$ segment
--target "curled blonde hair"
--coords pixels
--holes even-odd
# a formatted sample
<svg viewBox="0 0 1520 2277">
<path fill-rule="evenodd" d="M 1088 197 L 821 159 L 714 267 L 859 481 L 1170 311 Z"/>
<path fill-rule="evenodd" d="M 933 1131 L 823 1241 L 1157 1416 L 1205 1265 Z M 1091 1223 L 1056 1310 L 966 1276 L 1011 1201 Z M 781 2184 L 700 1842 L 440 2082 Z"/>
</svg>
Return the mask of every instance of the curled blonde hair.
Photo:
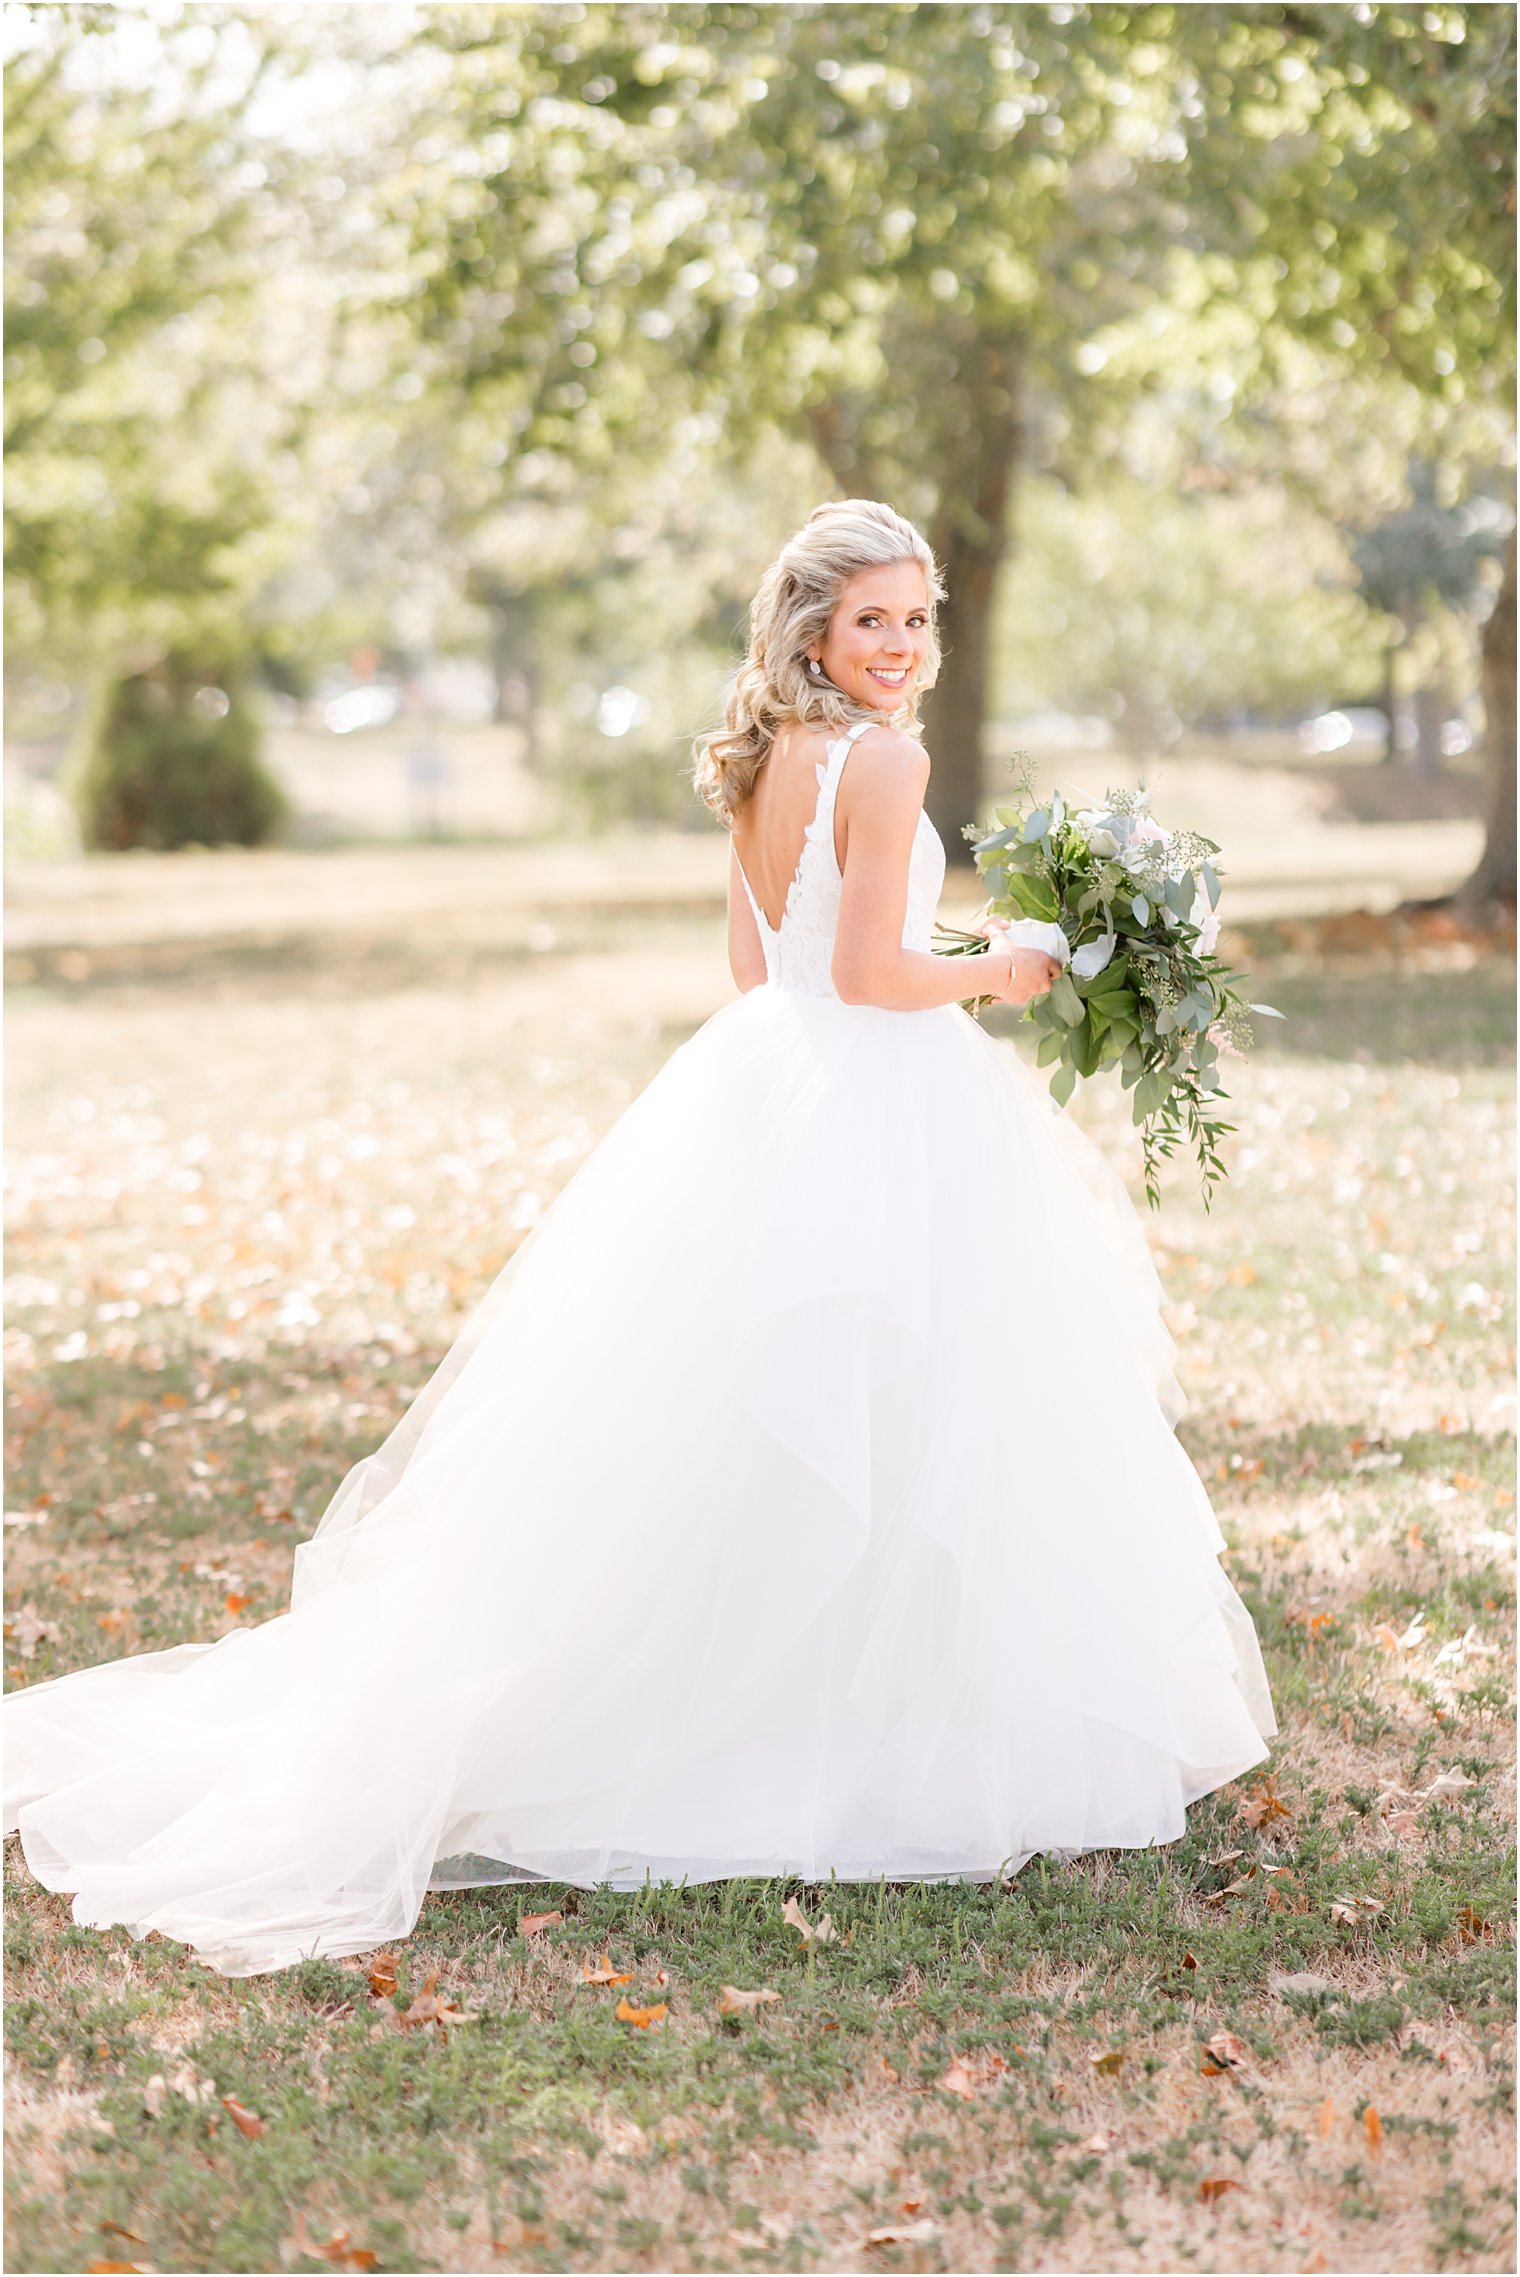
<svg viewBox="0 0 1520 2277">
<path fill-rule="evenodd" d="M 934 613 L 946 590 L 931 549 L 918 528 L 885 503 L 852 498 L 819 505 L 764 573 L 751 605 L 748 651 L 725 697 L 723 728 L 699 737 L 693 745 L 695 788 L 727 825 L 749 797 L 778 731 L 791 721 L 840 731 L 864 717 L 917 734 L 919 696 L 936 681 L 941 660 Z M 859 570 L 914 560 L 923 567 L 929 598 L 929 626 L 923 668 L 900 705 L 890 712 L 859 705 L 826 678 L 814 678 L 807 670 L 806 649 L 824 639 L 844 583 Z"/>
</svg>

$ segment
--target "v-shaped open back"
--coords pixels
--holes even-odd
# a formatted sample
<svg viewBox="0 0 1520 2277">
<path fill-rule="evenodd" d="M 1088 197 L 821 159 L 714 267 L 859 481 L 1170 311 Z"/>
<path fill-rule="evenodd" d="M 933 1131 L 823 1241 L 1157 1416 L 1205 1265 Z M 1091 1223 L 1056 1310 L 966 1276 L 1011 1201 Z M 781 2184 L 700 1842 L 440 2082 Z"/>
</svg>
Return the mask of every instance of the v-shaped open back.
<svg viewBox="0 0 1520 2277">
<path fill-rule="evenodd" d="M 817 789 L 813 815 L 804 828 L 800 851 L 786 893 L 780 918 L 773 924 L 763 909 L 740 860 L 739 868 L 751 905 L 762 931 L 778 939 L 793 908 L 812 845 L 819 840 L 825 819 L 829 826 L 829 854 L 836 871 L 838 866 L 832 839 L 832 823 L 838 784 L 847 751 L 872 722 L 859 721 L 840 737 L 824 739 L 825 760 L 815 763 Z"/>
<path fill-rule="evenodd" d="M 843 879 L 835 850 L 834 818 L 838 787 L 850 749 L 873 722 L 865 719 L 825 744 L 826 760 L 816 763 L 818 790 L 813 817 L 808 823 L 779 924 L 773 927 L 764 912 L 735 849 L 736 864 L 758 928 L 766 963 L 767 983 L 814 996 L 835 996 L 831 970 Z M 930 948 L 934 913 L 945 872 L 944 849 L 935 830 L 921 810 L 911 853 L 903 946 L 926 951 Z"/>
</svg>

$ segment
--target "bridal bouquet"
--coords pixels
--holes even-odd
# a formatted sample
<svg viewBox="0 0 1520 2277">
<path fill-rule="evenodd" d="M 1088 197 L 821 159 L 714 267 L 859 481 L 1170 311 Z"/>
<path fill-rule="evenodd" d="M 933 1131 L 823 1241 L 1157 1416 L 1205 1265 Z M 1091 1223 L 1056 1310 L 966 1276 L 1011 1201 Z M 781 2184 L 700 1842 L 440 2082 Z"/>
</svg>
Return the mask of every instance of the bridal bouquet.
<svg viewBox="0 0 1520 2277">
<path fill-rule="evenodd" d="M 1248 1003 L 1230 985 L 1241 978 L 1216 957 L 1221 874 L 1216 843 L 1189 829 L 1166 830 L 1149 814 L 1149 791 L 1107 791 L 1102 805 L 1071 810 L 1058 790 L 1041 806 L 1026 772 L 1018 782 L 1029 806 L 995 810 L 996 829 L 985 838 L 966 828 L 991 895 L 974 933 L 938 927 L 940 953 L 965 955 L 985 948 L 989 934 L 1006 936 L 1011 946 L 1043 948 L 1065 969 L 1026 1009 L 1041 1032 L 1036 1062 L 1056 1066 L 1050 1093 L 1064 1106 L 1077 1080 L 1117 1063 L 1142 1134 L 1146 1196 L 1152 1209 L 1159 1206 L 1159 1165 L 1186 1135 L 1197 1150 L 1205 1209 L 1223 1168 L 1218 1141 L 1236 1127 L 1217 1118 L 1219 1054 L 1242 1057 L 1253 1037 L 1249 1013 L 1282 1018 L 1272 1006 Z"/>
</svg>

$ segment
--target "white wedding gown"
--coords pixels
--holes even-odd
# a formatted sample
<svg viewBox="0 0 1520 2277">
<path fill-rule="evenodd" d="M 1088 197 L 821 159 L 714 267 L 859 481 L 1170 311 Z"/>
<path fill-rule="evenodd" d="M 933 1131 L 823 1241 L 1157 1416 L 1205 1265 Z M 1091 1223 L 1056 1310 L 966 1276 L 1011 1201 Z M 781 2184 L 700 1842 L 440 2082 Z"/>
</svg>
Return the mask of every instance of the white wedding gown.
<svg viewBox="0 0 1520 2277">
<path fill-rule="evenodd" d="M 956 1007 L 903 1012 L 841 1003 L 829 978 L 840 887 L 832 821 L 836 786 L 860 725 L 833 744 L 779 935 L 757 913 L 768 976 L 684 1043 L 596 1149 L 501 1274 L 400 1425 L 344 1482 L 296 1564 L 291 1612 L 220 1640 L 111 1662 L 12 1695 L 6 1705 L 6 1819 L 43 1884 L 73 1894 L 76 1920 L 164 1932 L 227 1974 L 265 1973 L 314 1954 L 353 1955 L 408 1932 L 428 1890 L 537 1877 L 586 1886 L 750 1876 L 991 1880 L 1037 1852 L 1151 1845 L 1182 1834 L 1185 1804 L 1262 1760 L 1273 1714 L 1252 1622 L 1217 1561 L 1223 1541 L 1200 1478 L 1173 1433 L 1181 1409 L 1157 1277 L 1124 1185 L 1012 1052 Z M 945 852 L 922 814 L 912 852 L 904 946 L 928 950 Z"/>
</svg>

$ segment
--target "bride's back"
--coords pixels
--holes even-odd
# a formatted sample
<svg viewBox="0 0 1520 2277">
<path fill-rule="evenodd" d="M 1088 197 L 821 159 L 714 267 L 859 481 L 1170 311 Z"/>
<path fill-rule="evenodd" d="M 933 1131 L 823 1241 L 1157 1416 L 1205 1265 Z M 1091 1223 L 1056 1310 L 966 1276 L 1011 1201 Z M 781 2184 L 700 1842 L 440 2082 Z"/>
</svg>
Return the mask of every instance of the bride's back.
<svg viewBox="0 0 1520 2277">
<path fill-rule="evenodd" d="M 733 819 L 732 834 L 744 875 L 772 931 L 779 931 L 789 893 L 800 864 L 809 827 L 814 820 L 821 792 L 820 771 L 827 763 L 829 739 L 820 732 L 793 721 L 780 730 L 756 778 L 751 795 Z"/>
</svg>

